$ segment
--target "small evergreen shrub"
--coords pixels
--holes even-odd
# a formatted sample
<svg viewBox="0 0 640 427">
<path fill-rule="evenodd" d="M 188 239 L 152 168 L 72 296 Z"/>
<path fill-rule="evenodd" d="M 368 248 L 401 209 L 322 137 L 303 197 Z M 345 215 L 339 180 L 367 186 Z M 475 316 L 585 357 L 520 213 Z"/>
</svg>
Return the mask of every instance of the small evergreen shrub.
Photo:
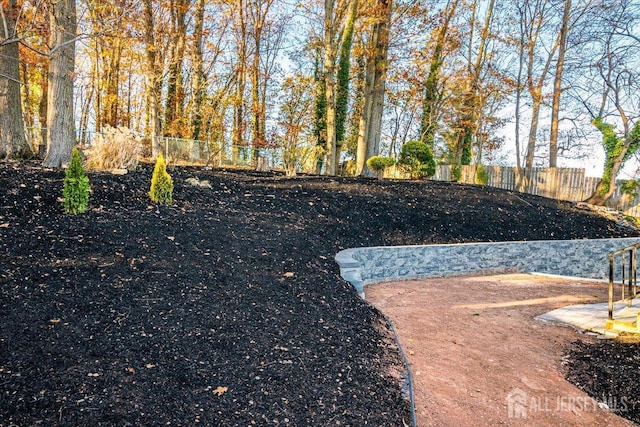
<svg viewBox="0 0 640 427">
<path fill-rule="evenodd" d="M 152 177 L 149 195 L 151 199 L 154 203 L 172 204 L 173 183 L 172 179 L 166 170 L 166 165 L 162 154 L 159 154 L 156 161 Z"/>
<path fill-rule="evenodd" d="M 427 178 L 435 175 L 436 169 L 436 163 L 431 150 L 428 145 L 420 141 L 409 141 L 403 145 L 398 162 L 401 167 L 411 175 L 413 179 Z"/>
<path fill-rule="evenodd" d="M 478 164 L 476 168 L 475 180 L 476 184 L 483 185 L 487 185 L 489 181 L 489 173 L 487 169 L 481 164 Z"/>
<path fill-rule="evenodd" d="M 63 191 L 63 196 L 64 200 L 63 205 L 65 213 L 76 215 L 87 211 L 89 196 L 89 180 L 85 173 L 82 163 L 80 152 L 75 146 L 71 153 L 70 162 L 65 172 Z"/>
<path fill-rule="evenodd" d="M 134 135 L 130 129 L 123 127 L 113 128 L 109 126 L 105 126 L 101 134 L 96 134 L 92 141 L 90 146 L 85 152 L 87 168 L 101 170 L 122 169 L 135 170 L 138 164 L 140 156 L 143 150 L 143 140 L 141 137 Z"/>
<path fill-rule="evenodd" d="M 455 182 L 459 182 L 461 180 L 462 176 L 462 169 L 460 164 L 455 164 L 451 166 L 451 181 Z"/>
<path fill-rule="evenodd" d="M 382 180 L 384 172 L 386 168 L 395 165 L 395 159 L 389 157 L 377 156 L 372 156 L 366 161 L 367 167 L 377 174 L 379 179 Z"/>
</svg>

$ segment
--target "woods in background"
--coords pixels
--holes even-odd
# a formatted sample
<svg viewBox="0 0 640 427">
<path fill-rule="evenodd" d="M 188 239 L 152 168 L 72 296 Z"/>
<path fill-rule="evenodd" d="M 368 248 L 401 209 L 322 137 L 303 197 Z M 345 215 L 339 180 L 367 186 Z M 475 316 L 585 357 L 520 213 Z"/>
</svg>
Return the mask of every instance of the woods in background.
<svg viewBox="0 0 640 427">
<path fill-rule="evenodd" d="M 490 0 L 310 0 L 171 0 L 53 1 L 3 0 L 0 9 L 0 158 L 24 158 L 44 147 L 46 166 L 59 167 L 67 162 L 73 144 L 90 142 L 90 135 L 105 128 L 125 127 L 147 137 L 168 136 L 214 143 L 236 158 L 246 151 L 256 156 L 260 149 L 278 147 L 289 151 L 288 168 L 295 167 L 297 154 L 304 153 L 304 163 L 327 175 L 342 173 L 374 175 L 366 166 L 366 159 L 379 155 L 396 158 L 405 142 L 418 140 L 428 144 L 438 162 L 454 166 L 508 162 L 506 153 L 514 153 L 512 162 L 524 171 L 540 165 L 557 166 L 564 160 L 589 156 L 598 140 L 606 152 L 605 178 L 597 203 L 605 199 L 619 171 L 637 150 L 635 131 L 638 120 L 638 68 L 640 4 L 636 1 L 517 0 L 507 3 Z M 162 148 L 157 143 L 149 147 L 153 156 Z M 618 149 L 610 144 L 615 136 Z"/>
</svg>

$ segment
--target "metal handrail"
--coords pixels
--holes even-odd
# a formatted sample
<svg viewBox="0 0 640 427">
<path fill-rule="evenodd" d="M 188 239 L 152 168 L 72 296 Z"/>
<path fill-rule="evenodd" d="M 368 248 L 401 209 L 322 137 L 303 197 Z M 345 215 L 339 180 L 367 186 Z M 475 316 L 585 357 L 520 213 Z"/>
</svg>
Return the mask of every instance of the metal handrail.
<svg viewBox="0 0 640 427">
<path fill-rule="evenodd" d="M 640 242 L 609 254 L 609 290 L 608 313 L 608 320 L 613 321 L 614 292 L 615 272 L 615 259 L 619 254 L 621 258 L 621 301 L 626 301 L 628 306 L 631 307 L 633 299 L 637 297 L 637 254 Z M 625 284 L 627 293 L 625 297 Z M 629 258 L 627 266 L 627 257 Z"/>
</svg>

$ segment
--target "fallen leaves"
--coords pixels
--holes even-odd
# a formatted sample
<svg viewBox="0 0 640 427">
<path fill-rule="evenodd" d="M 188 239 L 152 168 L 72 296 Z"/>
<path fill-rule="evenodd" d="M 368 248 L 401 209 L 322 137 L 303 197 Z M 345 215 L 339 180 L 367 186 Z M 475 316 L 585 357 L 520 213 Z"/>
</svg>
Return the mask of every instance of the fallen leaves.
<svg viewBox="0 0 640 427">
<path fill-rule="evenodd" d="M 228 391 L 228 387 L 220 386 L 218 386 L 212 393 L 218 396 L 221 396 Z"/>
</svg>

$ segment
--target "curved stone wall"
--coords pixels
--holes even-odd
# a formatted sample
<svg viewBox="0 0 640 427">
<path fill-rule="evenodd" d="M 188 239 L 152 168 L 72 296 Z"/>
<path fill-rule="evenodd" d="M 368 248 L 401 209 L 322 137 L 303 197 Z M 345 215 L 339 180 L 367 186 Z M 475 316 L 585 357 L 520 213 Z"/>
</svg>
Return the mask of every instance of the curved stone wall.
<svg viewBox="0 0 640 427">
<path fill-rule="evenodd" d="M 504 242 L 385 247 L 371 247 L 347 249 L 338 253 L 335 258 L 340 267 L 341 276 L 348 281 L 362 294 L 366 285 L 385 281 L 404 280 L 474 274 L 482 274 L 516 272 L 540 273 L 594 279 L 608 280 L 609 265 L 608 254 L 625 247 L 640 242 L 640 237 L 616 239 Z"/>
</svg>

